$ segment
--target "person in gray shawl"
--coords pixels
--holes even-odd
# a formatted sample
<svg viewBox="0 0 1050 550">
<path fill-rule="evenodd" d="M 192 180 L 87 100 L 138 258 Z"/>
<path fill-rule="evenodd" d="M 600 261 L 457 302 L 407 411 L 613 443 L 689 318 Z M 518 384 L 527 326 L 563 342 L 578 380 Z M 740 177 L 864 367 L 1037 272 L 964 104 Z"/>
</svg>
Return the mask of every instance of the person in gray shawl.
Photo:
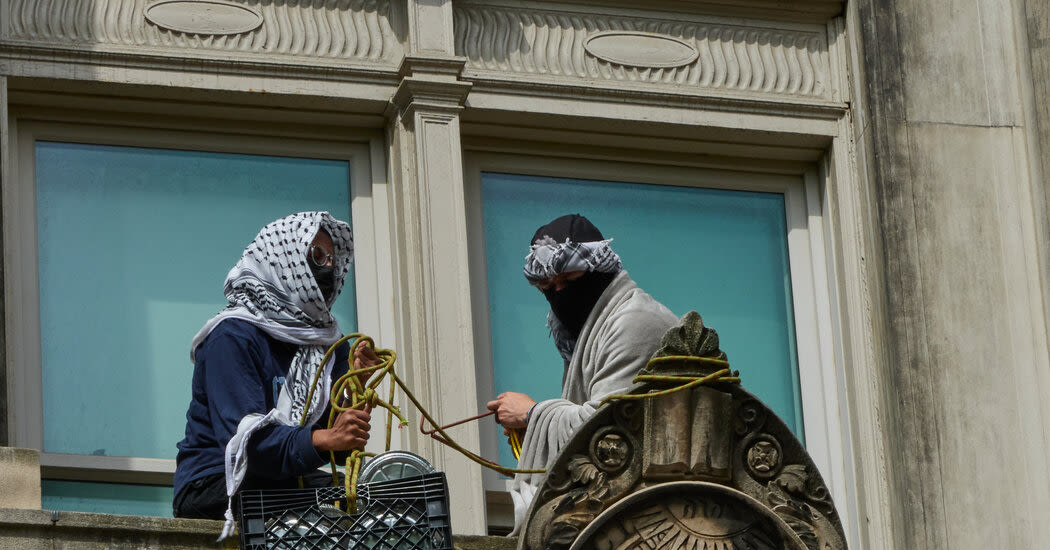
<svg viewBox="0 0 1050 550">
<path fill-rule="evenodd" d="M 525 430 L 518 467 L 524 469 L 548 468 L 572 435 L 597 409 L 603 397 L 625 391 L 659 346 L 662 335 L 678 322 L 675 315 L 636 285 L 622 268 L 620 259 L 598 229 L 582 215 L 574 214 L 560 217 L 538 229 L 534 235 L 524 269 L 525 278 L 543 293 L 551 307 L 547 320 L 557 348 L 565 361 L 561 398 L 537 402 L 524 393 L 506 392 L 487 404 L 505 430 Z M 535 494 L 545 478 L 545 474 L 518 474 L 510 485 L 515 517 L 514 535 L 518 533 Z"/>
</svg>

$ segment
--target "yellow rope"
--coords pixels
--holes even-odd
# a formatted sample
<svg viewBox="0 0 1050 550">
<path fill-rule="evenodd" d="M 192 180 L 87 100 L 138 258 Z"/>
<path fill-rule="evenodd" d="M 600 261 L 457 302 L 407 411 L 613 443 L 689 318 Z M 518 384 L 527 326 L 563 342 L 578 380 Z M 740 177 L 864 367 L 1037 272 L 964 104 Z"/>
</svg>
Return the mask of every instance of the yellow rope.
<svg viewBox="0 0 1050 550">
<path fill-rule="evenodd" d="M 523 437 L 520 431 L 516 429 L 509 430 L 508 440 L 515 459 L 520 461 L 523 439 Z"/>
<path fill-rule="evenodd" d="M 400 427 L 408 424 L 399 407 L 394 404 L 395 388 L 399 387 L 427 421 L 436 428 L 436 432 L 444 438 L 443 442 L 480 465 L 507 475 L 518 473 L 543 473 L 543 469 L 516 469 L 504 467 L 486 460 L 458 444 L 427 411 L 411 391 L 397 375 L 393 368 L 398 355 L 392 350 L 376 348 L 372 339 L 359 333 L 352 333 L 341 338 L 327 350 L 313 377 L 300 425 L 305 426 L 311 402 L 325 364 L 337 348 L 347 341 L 354 339 L 351 349 L 348 372 L 334 382 L 329 398 L 331 409 L 328 421 L 328 428 L 332 427 L 338 414 L 350 409 L 359 409 L 380 407 L 388 410 L 385 439 L 385 450 L 390 450 L 392 437 L 393 417 L 397 417 Z M 348 457 L 345 466 L 346 472 L 344 476 L 347 499 L 347 509 L 351 514 L 356 508 L 356 487 L 362 459 L 375 454 L 353 449 Z M 360 345 L 371 347 L 380 360 L 379 364 L 360 369 L 353 369 L 353 351 Z M 388 376 L 391 380 L 387 401 L 380 399 L 376 390 Z M 329 452 L 334 485 L 339 483 L 334 452 Z M 516 457 L 520 455 L 520 435 L 515 433 L 518 438 Z M 367 385 L 362 386 L 360 375 L 367 375 Z M 343 406 L 343 396 L 349 396 L 350 404 Z"/>
<path fill-rule="evenodd" d="M 341 338 L 327 350 L 313 377 L 300 425 L 305 425 L 313 395 L 325 365 L 337 347 L 353 338 L 348 372 L 335 381 L 329 399 L 331 407 L 328 424 L 331 429 L 337 415 L 347 410 L 381 407 L 387 410 L 385 450 L 390 450 L 393 417 L 398 417 L 400 427 L 408 424 L 399 407 L 394 404 L 395 387 L 399 387 L 427 421 L 442 438 L 442 442 L 482 466 L 506 475 L 521 473 L 545 473 L 547 469 L 525 469 L 507 468 L 489 461 L 459 445 L 426 410 L 412 392 L 397 375 L 393 368 L 398 355 L 392 350 L 375 348 L 374 341 L 369 337 L 356 332 Z M 601 405 L 616 400 L 638 400 L 662 396 L 704 384 L 717 382 L 740 383 L 740 378 L 729 370 L 727 361 L 712 358 L 688 356 L 667 356 L 650 359 L 645 369 L 664 362 L 690 362 L 726 367 L 704 377 L 643 374 L 636 376 L 632 383 L 649 382 L 682 383 L 676 387 L 639 394 L 618 394 L 607 396 L 601 401 Z M 361 450 L 352 450 L 344 466 L 347 472 L 344 477 L 348 513 L 356 512 L 357 482 L 363 458 L 375 455 Z M 381 363 L 361 369 L 353 369 L 353 351 L 360 345 L 365 345 L 373 349 Z M 522 434 L 516 430 L 510 430 L 509 441 L 516 460 L 521 458 Z M 376 390 L 388 376 L 392 381 L 386 402 L 379 398 Z M 333 483 L 338 483 L 334 452 L 330 452 Z M 343 396 L 350 396 L 350 405 L 343 406 Z M 366 375 L 367 385 L 362 385 L 360 375 Z"/>
<path fill-rule="evenodd" d="M 652 358 L 647 364 L 646 371 L 650 370 L 652 366 L 667 362 L 678 363 L 685 362 L 707 364 L 726 367 L 702 377 L 692 376 L 639 374 L 633 379 L 631 383 L 652 382 L 674 383 L 681 382 L 678 386 L 663 390 L 652 390 L 646 393 L 634 394 L 615 394 L 607 396 L 601 401 L 600 406 L 615 400 L 639 400 L 663 396 L 704 384 L 713 383 L 735 383 L 739 384 L 741 380 L 737 374 L 730 371 L 728 361 L 714 358 L 693 356 L 663 356 Z"/>
</svg>

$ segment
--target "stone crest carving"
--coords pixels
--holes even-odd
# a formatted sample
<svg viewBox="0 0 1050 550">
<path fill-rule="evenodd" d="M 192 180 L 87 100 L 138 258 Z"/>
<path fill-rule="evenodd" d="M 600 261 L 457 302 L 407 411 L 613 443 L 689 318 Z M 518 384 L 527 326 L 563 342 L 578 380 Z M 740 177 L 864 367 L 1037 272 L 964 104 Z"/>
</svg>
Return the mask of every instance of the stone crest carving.
<svg viewBox="0 0 1050 550">
<path fill-rule="evenodd" d="M 621 550 L 664 548 L 839 550 L 846 549 L 842 528 L 827 488 L 802 445 L 778 417 L 739 385 L 721 381 L 647 399 L 614 401 L 604 406 L 576 433 L 556 459 L 536 497 L 519 540 L 520 550 L 605 548 Z M 693 311 L 665 336 L 660 353 L 669 356 L 688 355 L 724 359 L 714 331 L 706 327 Z M 651 363 L 646 372 L 677 376 L 704 376 L 714 371 L 692 361 Z M 667 388 L 656 382 L 646 382 L 630 390 L 634 394 Z"/>
</svg>

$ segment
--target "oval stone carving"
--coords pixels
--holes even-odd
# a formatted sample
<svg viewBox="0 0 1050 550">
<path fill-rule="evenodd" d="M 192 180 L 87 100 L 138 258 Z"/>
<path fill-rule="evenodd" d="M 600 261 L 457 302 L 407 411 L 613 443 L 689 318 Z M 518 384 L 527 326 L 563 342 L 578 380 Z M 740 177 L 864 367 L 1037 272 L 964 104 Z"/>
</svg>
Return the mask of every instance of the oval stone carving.
<svg viewBox="0 0 1050 550">
<path fill-rule="evenodd" d="M 178 32 L 203 35 L 230 35 L 248 32 L 260 27 L 264 19 L 260 13 L 248 7 L 217 0 L 165 0 L 153 4 L 144 11 L 146 19 L 159 27 Z"/>
<path fill-rule="evenodd" d="M 639 67 L 660 68 L 670 68 L 688 65 L 697 60 L 698 52 L 695 47 L 677 38 L 659 34 L 630 31 L 607 31 L 591 35 L 584 43 L 584 49 L 592 56 L 614 64 Z"/>
</svg>

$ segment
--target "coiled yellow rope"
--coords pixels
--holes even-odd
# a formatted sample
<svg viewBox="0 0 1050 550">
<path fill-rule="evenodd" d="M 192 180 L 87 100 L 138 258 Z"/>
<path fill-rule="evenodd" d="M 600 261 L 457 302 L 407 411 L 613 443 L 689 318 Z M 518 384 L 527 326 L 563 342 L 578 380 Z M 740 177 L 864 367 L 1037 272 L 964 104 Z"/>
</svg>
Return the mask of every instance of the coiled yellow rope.
<svg viewBox="0 0 1050 550">
<path fill-rule="evenodd" d="M 393 370 L 398 355 L 393 350 L 376 348 L 373 339 L 360 333 L 352 333 L 341 338 L 328 349 L 313 377 L 300 425 L 305 425 L 311 401 L 325 364 L 338 346 L 354 338 L 349 359 L 350 369 L 333 384 L 329 400 L 331 407 L 328 424 L 331 429 L 337 415 L 347 410 L 381 407 L 387 410 L 385 450 L 390 451 L 393 416 L 398 418 L 400 428 L 408 424 L 399 407 L 394 404 L 395 386 L 399 387 L 441 438 L 435 438 L 480 465 L 506 475 L 521 473 L 545 473 L 547 469 L 523 469 L 507 468 L 487 460 L 459 445 L 429 413 Z M 712 358 L 688 356 L 665 356 L 651 359 L 647 364 L 646 371 L 655 365 L 668 362 L 689 362 L 725 367 L 703 377 L 643 374 L 636 376 L 633 382 L 682 383 L 672 388 L 637 394 L 613 394 L 602 399 L 601 405 L 617 400 L 637 400 L 657 397 L 709 383 L 741 383 L 738 373 L 730 372 L 727 361 Z M 356 513 L 357 483 L 362 460 L 375 454 L 353 449 L 348 457 L 345 466 L 347 473 L 344 477 L 347 500 L 347 513 Z M 373 349 L 381 363 L 361 369 L 353 369 L 353 351 L 360 345 L 365 345 Z M 510 430 L 510 443 L 516 458 L 520 458 L 522 438 L 518 430 Z M 392 380 L 387 400 L 380 399 L 376 390 L 388 376 Z M 334 452 L 329 452 L 334 483 L 338 483 Z M 368 381 L 364 385 L 361 381 L 362 376 Z M 344 397 L 349 397 L 349 404 L 345 404 Z"/>
<path fill-rule="evenodd" d="M 394 415 L 398 418 L 400 427 L 408 424 L 399 407 L 394 404 L 395 386 L 400 388 L 427 421 L 441 437 L 440 441 L 482 466 L 507 475 L 518 473 L 543 473 L 546 469 L 517 469 L 504 467 L 487 460 L 459 445 L 441 426 L 422 405 L 393 369 L 398 355 L 393 350 L 375 348 L 373 339 L 359 333 L 352 333 L 341 338 L 328 349 L 314 375 L 306 401 L 307 405 L 299 425 L 305 425 L 311 401 L 325 364 L 338 347 L 349 340 L 354 339 L 351 349 L 348 372 L 334 382 L 329 399 L 331 406 L 328 425 L 331 429 L 338 414 L 350 409 L 363 409 L 367 407 L 382 407 L 388 412 L 385 439 L 385 450 L 390 450 Z M 356 487 L 362 459 L 375 454 L 353 449 L 347 459 L 345 481 L 348 514 L 356 511 Z M 353 351 L 360 345 L 371 347 L 380 360 L 380 364 L 360 369 L 353 369 Z M 392 380 L 387 400 L 380 399 L 376 390 L 388 376 Z M 333 482 L 338 483 L 334 452 L 330 452 Z M 349 397 L 350 403 L 344 406 L 344 396 Z M 361 381 L 362 375 L 368 382 L 363 385 Z M 520 454 L 520 438 L 518 448 Z"/>
<path fill-rule="evenodd" d="M 680 385 L 664 390 L 652 390 L 646 393 L 632 394 L 615 394 L 607 396 L 601 401 L 600 406 L 615 400 L 639 400 L 663 396 L 704 384 L 720 382 L 725 383 L 735 383 L 739 384 L 741 380 L 738 374 L 730 371 L 728 361 L 713 358 L 693 356 L 662 356 L 653 358 L 648 362 L 645 370 L 649 370 L 654 366 L 662 363 L 675 362 L 684 362 L 723 366 L 720 370 L 704 376 L 684 376 L 666 375 L 640 374 L 633 379 L 632 383 L 650 382 L 681 383 Z"/>
</svg>

